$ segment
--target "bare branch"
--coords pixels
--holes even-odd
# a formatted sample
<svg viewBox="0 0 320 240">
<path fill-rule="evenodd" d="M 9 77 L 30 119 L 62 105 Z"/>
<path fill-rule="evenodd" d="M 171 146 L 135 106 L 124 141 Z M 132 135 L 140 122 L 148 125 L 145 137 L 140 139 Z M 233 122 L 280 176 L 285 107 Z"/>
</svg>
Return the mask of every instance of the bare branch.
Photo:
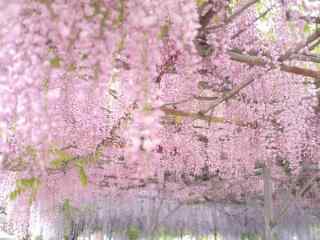
<svg viewBox="0 0 320 240">
<path fill-rule="evenodd" d="M 243 89 L 249 85 L 254 81 L 257 79 L 255 78 L 250 78 L 238 85 L 238 86 L 234 88 L 229 92 L 220 98 L 215 101 L 210 107 L 203 111 L 202 110 L 202 114 L 206 114 L 207 113 L 211 110 L 215 108 L 221 104 L 222 103 L 230 99 L 240 92 Z M 267 71 L 269 71 L 268 69 Z"/>
<path fill-rule="evenodd" d="M 290 57 L 290 60 L 296 60 L 300 61 L 309 62 L 320 63 L 320 56 L 312 54 L 295 54 Z"/>
<path fill-rule="evenodd" d="M 174 106 L 185 103 L 190 102 L 194 100 L 194 97 L 188 97 L 188 98 L 178 101 L 164 104 L 162 105 L 163 107 L 168 106 Z"/>
<path fill-rule="evenodd" d="M 198 96 L 194 95 L 194 97 L 193 95 L 194 99 L 201 101 L 211 101 L 216 100 L 219 98 L 217 96 L 211 97 L 202 96 Z"/>
<path fill-rule="evenodd" d="M 255 66 L 267 67 L 268 66 L 272 68 L 276 68 L 277 65 L 270 62 L 270 63 L 260 57 L 250 55 L 246 55 L 238 52 L 238 51 L 231 50 L 227 53 L 230 57 L 230 59 L 236 61 L 248 64 L 248 65 Z M 294 66 L 290 66 L 285 64 L 280 64 L 279 66 L 281 71 L 292 73 L 299 75 L 305 76 L 306 77 L 310 77 L 318 79 L 320 78 L 320 71 L 317 71 Z M 287 58 L 291 57 L 291 54 L 286 54 Z"/>
<path fill-rule="evenodd" d="M 223 23 L 210 27 L 206 28 L 206 29 L 208 32 L 212 32 L 217 29 L 223 27 L 224 27 L 231 23 L 238 17 L 247 9 L 259 1 L 260 0 L 250 0 L 240 8 L 235 11 L 232 15 L 225 20 L 224 21 Z"/>
<path fill-rule="evenodd" d="M 284 65 L 286 64 L 281 64 L 279 69 L 285 72 L 291 73 L 303 76 L 318 79 L 320 78 L 320 71 L 316 71 L 311 69 L 307 69 L 294 66 Z"/>
<path fill-rule="evenodd" d="M 268 71 L 276 68 L 276 64 L 270 63 L 260 57 L 242 54 L 235 50 L 232 50 L 228 52 L 230 59 L 236 61 L 248 64 L 248 65 L 253 66 L 269 67 Z M 200 113 L 204 114 L 207 113 L 218 106 L 222 103 L 230 99 L 246 87 L 256 80 L 256 78 L 250 78 L 242 83 L 220 98 L 217 99 L 210 107 Z M 320 78 L 320 71 L 317 71 L 309 69 L 302 68 L 294 66 L 289 66 L 284 64 L 280 64 L 280 70 L 286 72 L 313 78 L 318 79 Z M 291 52 L 289 52 L 282 58 L 285 59 L 291 56 Z M 298 47 L 294 48 L 298 50 Z"/>
<path fill-rule="evenodd" d="M 263 66 L 263 67 L 267 65 L 267 61 L 261 58 L 261 57 L 249 55 L 244 54 L 236 50 L 232 50 L 228 51 L 228 55 L 229 55 L 231 60 L 237 61 L 240 62 L 245 63 L 252 66 Z"/>
<path fill-rule="evenodd" d="M 254 128 L 256 127 L 256 123 L 240 121 L 241 120 L 228 120 L 223 117 L 209 116 L 199 113 L 189 112 L 178 110 L 173 109 L 165 107 L 160 107 L 159 109 L 165 113 L 167 115 L 177 116 L 184 117 L 188 117 L 196 120 L 197 119 L 205 120 L 205 121 L 213 123 L 233 124 L 244 127 L 249 127 Z"/>
<path fill-rule="evenodd" d="M 306 22 L 306 23 L 313 24 L 320 24 L 320 18 L 318 15 L 317 17 L 313 16 L 304 16 L 306 15 L 294 16 L 294 15 L 298 13 L 296 12 L 292 14 L 292 12 L 291 11 L 287 11 L 286 14 L 287 20 L 289 21 L 302 20 Z"/>
</svg>

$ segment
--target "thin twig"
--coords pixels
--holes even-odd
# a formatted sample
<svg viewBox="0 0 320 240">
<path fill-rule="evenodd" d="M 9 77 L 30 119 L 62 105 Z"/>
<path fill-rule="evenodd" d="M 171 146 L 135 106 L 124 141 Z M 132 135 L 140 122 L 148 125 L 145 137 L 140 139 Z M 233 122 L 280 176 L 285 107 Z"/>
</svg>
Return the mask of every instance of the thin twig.
<svg viewBox="0 0 320 240">
<path fill-rule="evenodd" d="M 162 111 L 167 115 L 177 116 L 184 117 L 188 117 L 194 119 L 200 119 L 209 122 L 214 123 L 218 123 L 233 124 L 244 127 L 248 127 L 255 128 L 256 124 L 256 123 L 240 121 L 241 120 L 232 120 L 234 119 L 228 120 L 223 117 L 209 116 L 199 113 L 189 112 L 178 110 L 173 109 L 165 107 L 159 107 L 161 108 L 152 109 L 155 110 L 159 109 Z"/>
<path fill-rule="evenodd" d="M 211 101 L 219 99 L 218 98 L 218 96 L 209 97 L 203 96 L 199 96 L 195 95 L 193 96 L 194 98 L 195 99 L 199 101 Z"/>
<path fill-rule="evenodd" d="M 205 110 L 200 112 L 203 114 L 205 114 L 207 113 L 211 110 L 212 110 L 218 106 L 222 103 L 230 99 L 236 95 L 243 89 L 249 85 L 262 75 L 261 73 L 258 77 L 254 77 L 246 80 L 240 84 L 236 87 L 234 88 L 229 92 L 217 100 Z M 268 69 L 267 72 L 271 70 L 272 69 Z"/>
<path fill-rule="evenodd" d="M 239 36 L 243 33 L 247 31 L 249 28 L 250 27 L 262 18 L 264 17 L 273 9 L 274 5 L 273 5 L 266 10 L 259 16 L 256 18 L 250 23 L 246 26 L 246 28 L 240 30 L 230 38 L 233 40 Z"/>
<path fill-rule="evenodd" d="M 276 69 L 277 65 L 273 63 L 269 63 L 265 60 L 261 58 L 256 56 L 246 55 L 234 50 L 228 52 L 230 59 L 236 61 L 245 63 L 251 66 L 259 66 L 264 67 L 269 66 L 267 72 L 272 69 Z M 252 78 L 245 81 L 223 96 L 215 101 L 210 107 L 200 113 L 204 114 L 208 113 L 210 110 L 215 108 L 225 101 L 230 99 L 238 93 L 257 79 L 258 78 Z M 284 63 L 279 65 L 281 71 L 314 78 L 316 79 L 320 79 L 320 71 L 317 71 L 309 69 L 302 68 L 294 66 L 285 65 Z M 294 48 L 296 49 L 292 51 L 287 52 L 282 58 L 284 60 L 292 54 L 302 46 Z M 307 41 L 311 41 L 315 36 L 311 37 Z M 320 37 L 320 31 L 319 34 Z"/>
<path fill-rule="evenodd" d="M 287 20 L 290 21 L 302 20 L 306 22 L 306 23 L 313 24 L 319 24 L 320 22 L 320 18 L 319 16 L 315 17 L 317 16 L 312 16 L 302 15 L 295 17 L 293 17 L 291 12 L 289 11 L 286 12 Z M 297 13 L 295 12 L 292 14 L 296 15 Z"/>
<path fill-rule="evenodd" d="M 163 104 L 162 107 L 170 106 L 174 106 L 185 103 L 193 101 L 195 98 L 194 96 L 190 97 L 189 97 L 185 99 L 178 101 L 170 103 Z"/>
<path fill-rule="evenodd" d="M 320 71 L 316 71 L 311 69 L 301 68 L 302 67 L 291 66 L 281 63 L 277 65 L 271 62 L 267 62 L 267 61 L 259 57 L 250 55 L 247 55 L 234 50 L 230 50 L 227 55 L 229 55 L 231 60 L 232 60 L 240 62 L 245 63 L 251 66 L 259 66 L 264 67 L 269 66 L 273 68 L 280 67 L 280 70 L 285 72 L 292 73 L 303 76 L 318 79 L 320 78 Z M 291 55 L 287 57 L 289 57 L 292 55 L 290 54 Z"/>
</svg>

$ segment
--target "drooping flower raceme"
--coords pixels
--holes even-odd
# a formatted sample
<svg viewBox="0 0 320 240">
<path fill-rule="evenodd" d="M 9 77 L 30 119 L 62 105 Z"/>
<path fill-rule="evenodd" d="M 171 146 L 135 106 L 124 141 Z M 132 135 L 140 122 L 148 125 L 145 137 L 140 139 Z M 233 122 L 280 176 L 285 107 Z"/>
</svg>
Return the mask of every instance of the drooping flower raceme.
<svg viewBox="0 0 320 240">
<path fill-rule="evenodd" d="M 254 172 L 258 162 L 262 162 L 270 167 L 281 184 L 289 176 L 300 175 L 303 163 L 315 163 L 319 155 L 317 83 L 312 79 L 320 76 L 312 57 L 318 50 L 319 35 L 314 22 L 313 10 L 296 11 L 294 0 L 270 5 L 251 1 L 215 1 L 165 0 L 161 1 L 117 0 L 54 0 L 15 0 L 4 6 L 0 13 L 0 125 L 1 179 L 2 201 L 10 200 L 11 216 L 21 234 L 43 219 L 47 224 L 55 224 L 59 219 L 57 209 L 70 201 L 74 206 L 78 207 L 120 192 L 144 188 L 173 193 L 173 197 L 182 201 L 216 198 L 241 198 L 245 188 L 247 194 L 258 194 L 262 189 L 262 183 Z M 295 20 L 304 25 L 304 31 L 294 25 Z M 297 61 L 304 61 L 305 65 L 296 65 Z M 22 211 L 16 211 L 18 204 Z"/>
</svg>

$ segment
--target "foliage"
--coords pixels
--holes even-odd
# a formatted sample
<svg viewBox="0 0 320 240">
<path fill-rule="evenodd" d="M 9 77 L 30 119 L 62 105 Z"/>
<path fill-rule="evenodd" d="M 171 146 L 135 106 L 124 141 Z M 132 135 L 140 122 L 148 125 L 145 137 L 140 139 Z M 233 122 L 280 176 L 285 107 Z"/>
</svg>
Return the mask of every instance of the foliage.
<svg viewBox="0 0 320 240">
<path fill-rule="evenodd" d="M 62 150 L 56 149 L 52 149 L 51 151 L 53 155 L 55 155 L 56 158 L 51 161 L 50 164 L 52 168 L 58 169 L 65 168 L 70 162 L 74 157 L 66 152 Z"/>
<path fill-rule="evenodd" d="M 240 238 L 242 239 L 240 240 L 260 240 L 261 238 L 258 234 L 254 233 L 242 233 Z"/>
<path fill-rule="evenodd" d="M 29 203 L 31 204 L 36 198 L 37 192 L 40 186 L 40 179 L 36 178 L 37 177 L 34 177 L 30 178 L 25 178 L 16 180 L 16 186 L 15 190 L 10 193 L 9 197 L 12 201 L 17 199 L 22 193 L 28 191 L 30 192 Z"/>
<path fill-rule="evenodd" d="M 129 240 L 135 240 L 139 239 L 140 233 L 140 232 L 139 228 L 138 228 L 134 226 L 130 226 L 127 230 L 127 235 Z"/>
</svg>

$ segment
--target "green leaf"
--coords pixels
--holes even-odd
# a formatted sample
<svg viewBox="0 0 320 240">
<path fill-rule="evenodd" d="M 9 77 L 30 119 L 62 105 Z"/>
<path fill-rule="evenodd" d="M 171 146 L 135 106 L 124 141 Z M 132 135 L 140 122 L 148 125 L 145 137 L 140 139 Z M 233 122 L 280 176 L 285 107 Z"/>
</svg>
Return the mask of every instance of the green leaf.
<svg viewBox="0 0 320 240">
<path fill-rule="evenodd" d="M 58 159 L 54 159 L 56 160 L 52 160 L 50 163 L 51 167 L 55 169 L 59 169 L 64 167 L 65 165 L 66 167 L 66 162 L 62 161 L 64 160 Z"/>
<path fill-rule="evenodd" d="M 121 26 L 125 19 L 125 0 L 119 0 L 118 3 L 118 15 L 114 22 L 114 25 L 117 27 Z"/>
<path fill-rule="evenodd" d="M 127 231 L 127 235 L 129 240 L 136 240 L 138 239 L 140 234 L 140 230 L 136 227 L 132 226 L 130 226 Z"/>
<path fill-rule="evenodd" d="M 233 11 L 238 4 L 239 2 L 239 0 L 231 0 L 230 2 L 229 0 L 228 8 L 227 9 L 229 14 L 232 14 Z"/>
<path fill-rule="evenodd" d="M 263 2 L 264 1 L 258 1 L 256 4 L 256 11 L 258 16 L 260 16 L 265 13 L 266 10 L 267 12 L 267 8 Z M 271 19 L 271 15 L 272 16 L 270 12 L 268 14 L 264 15 L 265 16 L 259 18 L 259 21 L 263 22 L 267 22 Z"/>
<path fill-rule="evenodd" d="M 26 147 L 26 151 L 27 155 L 31 156 L 32 159 L 36 159 L 37 157 L 37 150 L 33 147 L 29 145 L 29 146 Z"/>
<path fill-rule="evenodd" d="M 174 118 L 176 124 L 178 125 L 182 123 L 183 121 L 183 117 L 181 116 L 175 116 L 175 120 Z"/>
<path fill-rule="evenodd" d="M 68 71 L 72 72 L 76 70 L 77 68 L 77 67 L 75 63 L 71 63 L 68 67 Z"/>
<path fill-rule="evenodd" d="M 67 166 L 68 164 L 74 157 L 68 153 L 62 150 L 55 149 L 51 151 L 51 152 L 56 155 L 57 158 L 51 161 L 50 164 L 52 168 L 57 169 L 63 168 Z"/>
<path fill-rule="evenodd" d="M 78 168 L 79 176 L 81 185 L 85 187 L 86 186 L 88 185 L 88 178 L 86 174 L 85 170 L 83 166 L 82 166 Z"/>
<path fill-rule="evenodd" d="M 49 88 L 49 79 L 44 79 L 43 82 L 43 87 L 46 93 L 48 92 Z"/>
<path fill-rule="evenodd" d="M 93 154 L 91 158 L 89 158 L 90 163 L 91 162 L 96 162 L 100 157 L 101 159 L 102 153 L 102 149 L 97 149 Z"/>
<path fill-rule="evenodd" d="M 143 107 L 142 111 L 146 113 L 151 113 L 153 111 L 153 107 L 152 104 L 151 104 L 147 102 L 146 102 Z"/>
<path fill-rule="evenodd" d="M 35 199 L 40 185 L 40 179 L 36 178 L 37 177 L 33 177 L 31 178 L 27 178 L 17 179 L 16 182 L 16 189 L 12 192 L 9 195 L 9 199 L 12 200 L 16 200 L 18 196 L 22 194 L 23 192 L 30 191 L 30 196 L 29 201 L 30 205 Z"/>
<path fill-rule="evenodd" d="M 93 16 L 94 14 L 94 16 L 100 13 L 101 11 L 100 1 L 93 1 L 93 3 L 91 4 L 94 10 Z"/>
<path fill-rule="evenodd" d="M 60 68 L 61 64 L 60 63 L 60 58 L 56 56 L 57 57 L 55 57 L 51 59 L 50 60 L 50 64 L 52 68 Z"/>
<path fill-rule="evenodd" d="M 36 189 L 38 188 L 40 184 L 40 180 L 38 178 L 32 177 L 33 178 L 28 178 L 18 179 L 16 182 L 17 187 L 22 188 L 22 189 L 25 188 L 29 188 Z"/>
<path fill-rule="evenodd" d="M 70 201 L 69 199 L 65 199 L 63 203 L 62 209 L 64 214 L 67 215 L 69 214 L 71 210 L 71 206 Z"/>
<path fill-rule="evenodd" d="M 309 24 L 307 22 L 304 26 L 304 30 L 303 28 L 304 33 L 311 33 L 311 28 Z"/>
<path fill-rule="evenodd" d="M 314 53 L 315 51 L 315 53 L 320 55 L 320 42 L 313 50 Z"/>
<path fill-rule="evenodd" d="M 168 23 L 166 23 L 160 27 L 159 38 L 162 40 L 168 37 L 170 29 L 170 24 Z"/>
<path fill-rule="evenodd" d="M 255 233 L 250 233 L 250 232 L 248 233 L 242 233 L 240 237 L 241 240 L 259 240 L 260 238 L 260 236 Z"/>
<path fill-rule="evenodd" d="M 22 193 L 22 190 L 18 188 L 16 190 L 12 191 L 9 195 L 9 199 L 12 201 L 16 200 L 18 196 Z"/>
<path fill-rule="evenodd" d="M 208 1 L 206 0 L 196 0 L 196 3 L 198 7 L 204 6 L 202 5 L 204 4 Z"/>
</svg>

